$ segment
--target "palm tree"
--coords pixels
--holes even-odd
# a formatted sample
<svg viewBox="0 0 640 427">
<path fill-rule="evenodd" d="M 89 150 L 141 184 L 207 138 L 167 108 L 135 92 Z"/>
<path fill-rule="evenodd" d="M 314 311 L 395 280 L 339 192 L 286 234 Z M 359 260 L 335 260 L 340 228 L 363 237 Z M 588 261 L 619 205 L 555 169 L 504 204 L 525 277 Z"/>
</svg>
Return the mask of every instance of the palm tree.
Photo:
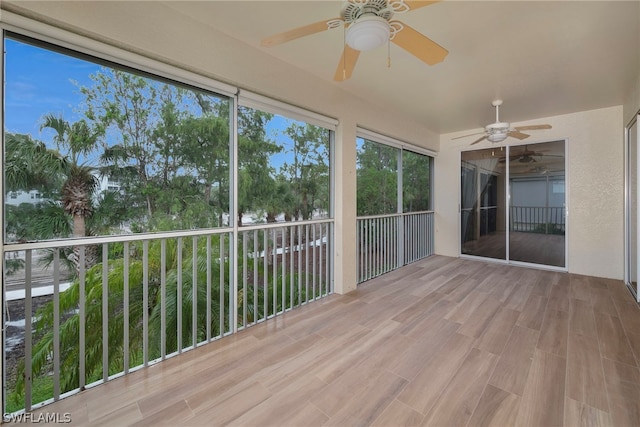
<svg viewBox="0 0 640 427">
<path fill-rule="evenodd" d="M 72 219 L 72 236 L 77 238 L 87 236 L 86 220 L 93 213 L 93 196 L 98 186 L 97 178 L 93 174 L 95 168 L 84 162 L 85 158 L 94 151 L 102 134 L 102 128 L 98 127 L 93 128 L 83 119 L 73 123 L 66 122 L 61 115 L 48 114 L 43 117 L 40 128 L 41 130 L 50 129 L 54 131 L 53 141 L 57 149 L 59 164 L 42 162 L 42 167 L 56 169 L 62 176 L 63 183 L 59 195 L 62 209 Z M 85 252 L 85 263 L 84 268 L 89 268 L 97 262 L 97 247 L 86 247 Z M 80 247 L 74 247 L 71 253 L 66 254 L 77 274 L 80 270 Z"/>
<path fill-rule="evenodd" d="M 89 154 L 96 148 L 98 140 L 101 135 L 101 129 L 93 130 L 84 119 L 70 124 L 60 116 L 49 114 L 42 119 L 41 130 L 48 129 L 54 130 L 55 134 L 53 139 L 59 152 L 66 151 L 66 155 L 62 155 L 58 158 L 65 163 L 61 169 L 65 175 L 65 180 L 61 190 L 61 200 L 64 211 L 72 217 L 73 225 L 73 237 L 86 237 L 86 218 L 92 214 L 92 197 L 98 185 L 96 178 L 93 174 L 94 168 L 86 164 L 81 163 L 82 158 Z"/>
</svg>

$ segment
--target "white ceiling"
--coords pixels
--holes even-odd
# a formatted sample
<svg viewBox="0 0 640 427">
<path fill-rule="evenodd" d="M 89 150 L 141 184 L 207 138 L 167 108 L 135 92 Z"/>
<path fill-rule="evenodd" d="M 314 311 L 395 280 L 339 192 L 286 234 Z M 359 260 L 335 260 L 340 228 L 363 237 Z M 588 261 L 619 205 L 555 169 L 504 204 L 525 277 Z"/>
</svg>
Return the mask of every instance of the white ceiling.
<svg viewBox="0 0 640 427">
<path fill-rule="evenodd" d="M 384 105 L 419 119 L 435 132 L 444 133 L 477 128 L 494 121 L 493 99 L 502 98 L 501 120 L 515 122 L 622 104 L 640 71 L 640 1 L 470 1 L 445 1 L 395 16 L 450 51 L 443 63 L 428 66 L 395 45 L 390 45 L 391 67 L 387 68 L 387 47 L 362 53 L 350 80 L 341 83 L 332 81 L 343 47 L 343 29 L 330 30 L 269 48 L 261 47 L 260 40 L 267 36 L 304 25 L 339 16 L 344 3 L 339 1 L 167 1 L 162 3 L 178 13 L 186 15 L 290 64 L 329 81 L 377 105 Z"/>
</svg>

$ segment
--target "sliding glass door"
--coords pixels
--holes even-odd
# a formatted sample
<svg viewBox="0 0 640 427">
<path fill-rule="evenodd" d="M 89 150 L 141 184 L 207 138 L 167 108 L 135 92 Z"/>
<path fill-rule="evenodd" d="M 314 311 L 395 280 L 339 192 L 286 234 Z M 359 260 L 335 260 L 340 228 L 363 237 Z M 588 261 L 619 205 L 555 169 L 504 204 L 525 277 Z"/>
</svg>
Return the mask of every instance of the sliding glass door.
<svg viewBox="0 0 640 427">
<path fill-rule="evenodd" d="M 509 159 L 510 207 L 509 260 L 560 267 L 565 267 L 565 164 L 564 141 L 556 141 L 547 143 L 510 147 Z"/>
<path fill-rule="evenodd" d="M 504 201 L 505 187 L 505 163 L 500 161 L 502 152 L 499 150 L 488 149 L 462 152 L 461 185 L 461 217 L 462 253 L 464 254 L 505 260 L 506 256 Z"/>
<path fill-rule="evenodd" d="M 566 264 L 565 153 L 565 141 L 552 142 L 468 151 L 461 153 L 461 254 L 563 268 Z"/>
</svg>

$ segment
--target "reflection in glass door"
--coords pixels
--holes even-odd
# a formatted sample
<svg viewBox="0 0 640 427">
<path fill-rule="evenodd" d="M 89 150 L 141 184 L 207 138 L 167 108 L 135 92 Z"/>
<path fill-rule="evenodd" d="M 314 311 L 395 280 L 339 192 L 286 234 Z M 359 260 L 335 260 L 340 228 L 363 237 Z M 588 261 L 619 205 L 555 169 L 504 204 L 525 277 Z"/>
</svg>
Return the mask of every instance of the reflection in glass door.
<svg viewBox="0 0 640 427">
<path fill-rule="evenodd" d="M 559 267 L 565 267 L 565 145 L 563 140 L 545 143 L 510 147 L 509 162 L 510 203 L 509 252 L 509 260 Z"/>
<path fill-rule="evenodd" d="M 461 152 L 461 254 L 564 268 L 566 264 L 565 140 L 552 142 Z M 507 188 L 510 194 L 507 198 Z"/>
<path fill-rule="evenodd" d="M 638 283 L 638 153 L 638 138 L 640 130 L 638 128 L 638 121 L 636 118 L 627 129 L 627 143 L 626 176 L 627 186 L 626 203 L 626 247 L 625 280 L 639 302 Z"/>
<path fill-rule="evenodd" d="M 506 247 L 504 206 L 505 168 L 504 163 L 500 162 L 500 157 L 504 152 L 498 149 L 467 151 L 462 153 L 461 181 L 461 224 L 462 250 L 463 254 L 506 260 Z"/>
</svg>

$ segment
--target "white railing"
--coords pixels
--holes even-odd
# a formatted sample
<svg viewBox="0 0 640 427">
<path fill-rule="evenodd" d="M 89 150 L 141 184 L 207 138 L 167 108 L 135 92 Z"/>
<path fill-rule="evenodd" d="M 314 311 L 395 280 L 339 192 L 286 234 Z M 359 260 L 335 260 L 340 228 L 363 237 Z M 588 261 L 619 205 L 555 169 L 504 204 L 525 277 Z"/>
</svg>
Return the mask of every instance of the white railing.
<svg viewBox="0 0 640 427">
<path fill-rule="evenodd" d="M 511 231 L 524 232 L 530 232 L 546 234 L 564 234 L 565 230 L 565 211 L 564 207 L 532 207 L 510 206 L 510 215 Z"/>
<path fill-rule="evenodd" d="M 12 312 L 22 312 L 24 319 L 5 319 L 5 366 L 7 371 L 5 387 L 9 412 L 27 411 L 197 347 L 333 293 L 332 248 L 333 224 L 332 219 L 242 227 L 236 234 L 232 228 L 93 238 L 60 241 L 5 245 L 5 262 L 20 260 L 23 267 L 5 279 L 5 299 Z"/>
<path fill-rule="evenodd" d="M 432 211 L 411 213 L 357 217 L 357 268 L 358 284 L 363 282 L 429 256 L 434 253 L 434 238 L 433 215 Z"/>
</svg>

